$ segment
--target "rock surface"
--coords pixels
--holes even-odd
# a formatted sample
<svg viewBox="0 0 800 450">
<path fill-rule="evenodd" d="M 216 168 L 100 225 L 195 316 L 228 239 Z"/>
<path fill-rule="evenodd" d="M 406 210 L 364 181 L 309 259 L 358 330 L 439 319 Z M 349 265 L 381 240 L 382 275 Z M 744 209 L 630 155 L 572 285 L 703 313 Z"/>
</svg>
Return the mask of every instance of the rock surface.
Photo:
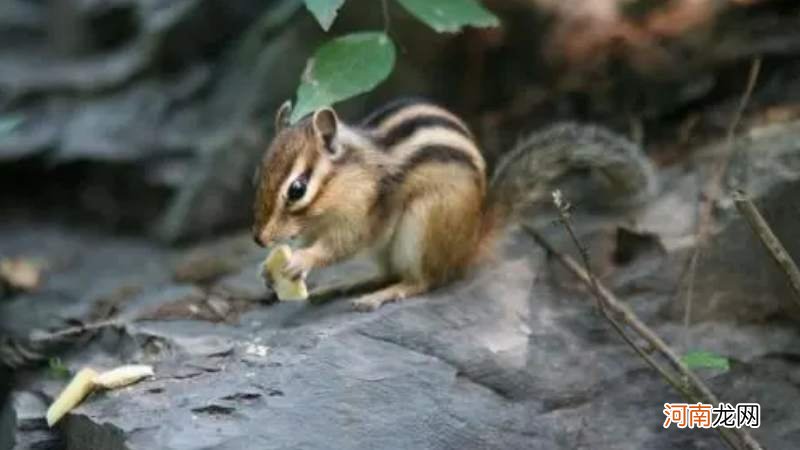
<svg viewBox="0 0 800 450">
<path fill-rule="evenodd" d="M 157 377 L 120 390 L 93 395 L 48 434 L 30 402 L 16 401 L 18 448 L 37 448 L 64 440 L 68 449 L 91 449 L 404 448 L 617 448 L 622 449 L 725 448 L 712 431 L 663 429 L 663 403 L 683 400 L 627 347 L 598 315 L 586 294 L 573 287 L 555 285 L 542 251 L 522 233 L 510 234 L 499 261 L 481 269 L 468 281 L 367 314 L 352 312 L 344 300 L 313 307 L 303 303 L 268 303 L 255 275 L 256 264 L 263 252 L 242 246 L 246 236 L 225 240 L 206 248 L 206 257 L 231 260 L 216 273 L 203 266 L 203 248 L 189 256 L 155 249 L 144 243 L 41 228 L 25 230 L 4 225 L 3 237 L 14 231 L 15 243 L 2 241 L 3 253 L 39 247 L 43 256 L 67 252 L 70 263 L 52 266 L 47 285 L 78 298 L 106 298 L 127 282 L 141 286 L 120 303 L 122 318 L 149 317 L 120 329 L 108 328 L 65 360 L 72 370 L 85 365 L 106 368 L 122 363 L 154 363 Z M 686 335 L 680 322 L 667 321 L 661 312 L 670 299 L 672 286 L 646 252 L 611 272 L 606 281 L 627 294 L 626 300 L 671 343 L 713 351 L 731 358 L 730 372 L 702 374 L 720 398 L 730 402 L 761 402 L 763 427 L 753 432 L 768 448 L 791 448 L 800 432 L 795 405 L 800 399 L 796 378 L 798 329 L 790 324 L 738 325 L 728 322 L 708 322 L 691 326 Z M 4 318 L 38 303 L 44 309 L 28 316 L 41 325 L 56 325 L 47 313 L 48 292 L 21 296 L 2 307 Z M 21 386 L 16 398 L 53 398 L 64 383 L 40 372 Z M 182 266 L 184 280 L 191 265 L 204 268 L 198 285 L 173 281 L 172 270 Z M 198 311 L 217 299 L 230 307 L 204 319 Z M 89 305 L 84 301 L 64 310 L 83 318 Z M 643 264 L 652 268 L 629 281 L 624 273 Z M 103 287 L 82 273 L 95 273 L 104 267 Z M 345 276 L 359 267 L 344 267 L 327 276 Z M 38 236 L 40 246 L 25 245 Z"/>
<path fill-rule="evenodd" d="M 784 274 L 770 256 L 754 232 L 737 210 L 730 195 L 723 195 L 713 210 L 715 221 L 710 240 L 701 250 L 698 261 L 692 305 L 692 318 L 696 320 L 732 320 L 750 322 L 764 321 L 774 317 L 800 320 L 800 310 Z M 800 261 L 800 185 L 800 122 L 753 128 L 735 141 L 729 170 L 724 182 L 729 189 L 741 189 L 749 196 L 795 261 Z M 718 143 L 698 151 L 696 159 L 706 177 L 702 182 L 706 183 L 711 176 L 708 163 L 726 152 L 726 143 Z M 686 202 L 676 202 L 685 206 L 683 210 L 673 208 L 669 217 L 691 217 L 695 214 L 685 208 L 694 206 Z M 690 175 L 678 181 L 685 192 L 696 188 L 696 175 Z M 664 224 L 680 229 L 680 223 L 673 220 L 665 221 L 651 229 L 660 236 L 664 235 Z M 686 306 L 680 302 L 670 305 L 672 316 L 677 319 L 683 316 Z M 676 251 L 676 258 L 690 258 L 693 247 Z"/>
</svg>

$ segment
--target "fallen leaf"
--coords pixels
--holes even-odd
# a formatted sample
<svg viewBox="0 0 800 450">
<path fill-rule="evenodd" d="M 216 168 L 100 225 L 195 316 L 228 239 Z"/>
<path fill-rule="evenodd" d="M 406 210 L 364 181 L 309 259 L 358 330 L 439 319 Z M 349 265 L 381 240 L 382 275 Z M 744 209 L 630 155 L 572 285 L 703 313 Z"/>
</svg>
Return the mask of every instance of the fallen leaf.
<svg viewBox="0 0 800 450">
<path fill-rule="evenodd" d="M 5 258 L 0 261 L 0 285 L 4 285 L 15 291 L 30 291 L 38 287 L 41 283 L 42 265 L 30 259 L 24 258 Z"/>
<path fill-rule="evenodd" d="M 705 368 L 718 369 L 727 372 L 730 368 L 729 360 L 725 357 L 706 351 L 691 351 L 681 357 L 681 361 L 690 369 Z"/>
</svg>

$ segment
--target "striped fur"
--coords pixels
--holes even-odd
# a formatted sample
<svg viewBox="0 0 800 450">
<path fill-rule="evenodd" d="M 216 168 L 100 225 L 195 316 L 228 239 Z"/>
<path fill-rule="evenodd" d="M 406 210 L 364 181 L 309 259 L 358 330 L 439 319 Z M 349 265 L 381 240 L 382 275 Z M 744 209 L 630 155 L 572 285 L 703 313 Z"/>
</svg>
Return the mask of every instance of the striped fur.
<svg viewBox="0 0 800 450">
<path fill-rule="evenodd" d="M 409 103 L 394 109 L 390 112 L 379 115 L 380 120 L 373 120 L 370 128 L 378 138 L 385 138 L 398 130 L 405 128 L 405 135 L 411 134 L 415 129 L 442 126 L 460 131 L 468 138 L 473 138 L 467 126 L 455 115 L 443 108 L 431 103 Z M 423 123 L 427 120 L 434 123 L 429 124 Z"/>
<path fill-rule="evenodd" d="M 392 128 L 385 131 L 378 142 L 381 147 L 389 151 L 395 146 L 411 137 L 417 131 L 423 129 L 444 129 L 451 130 L 463 135 L 466 139 L 473 139 L 467 128 L 460 123 L 445 117 L 434 115 L 427 116 L 423 115 L 410 118 L 397 124 Z"/>
<path fill-rule="evenodd" d="M 420 97 L 404 97 L 389 102 L 380 108 L 376 110 L 363 119 L 359 125 L 361 128 L 368 129 L 374 129 L 385 119 L 399 110 L 408 106 L 420 103 L 432 103 L 425 99 Z"/>
<path fill-rule="evenodd" d="M 492 235 L 525 203 L 545 195 L 552 184 L 571 169 L 583 167 L 599 171 L 628 197 L 647 188 L 654 178 L 649 162 L 633 144 L 596 128 L 573 125 L 557 127 L 526 140 L 499 163 L 490 184 L 486 178 L 486 164 L 468 126 L 448 110 L 422 99 L 405 99 L 391 103 L 369 115 L 354 128 L 340 121 L 331 109 L 323 109 L 293 126 L 284 125 L 292 108 L 284 104 L 276 118 L 277 134 L 262 161 L 254 210 L 253 235 L 260 244 L 297 236 L 301 238 L 302 248 L 294 252 L 285 272 L 294 277 L 362 253 L 374 256 L 382 271 L 380 280 L 394 283 L 355 300 L 355 308 L 371 310 L 386 302 L 421 293 L 457 277 L 490 247 Z M 289 186 L 301 176 L 309 178 L 304 195 L 292 202 L 288 197 Z"/>
<path fill-rule="evenodd" d="M 336 114 L 329 110 L 316 113 L 293 126 L 280 129 L 263 158 L 255 205 L 254 237 L 262 244 L 293 237 L 301 237 L 305 247 L 295 252 L 299 273 L 336 262 L 362 252 L 379 256 L 378 261 L 387 276 L 406 284 L 391 291 L 392 295 L 421 291 L 442 283 L 464 270 L 474 256 L 483 227 L 482 211 L 486 188 L 485 163 L 467 125 L 447 110 L 427 101 L 403 100 L 388 105 L 370 115 L 355 128 L 336 120 L 335 133 L 325 133 Z M 292 182 L 305 173 L 308 177 L 305 195 L 295 201 L 289 201 L 287 194 Z M 278 117 L 275 124 L 279 126 L 285 121 Z M 288 114 L 284 107 L 280 114 Z"/>
</svg>

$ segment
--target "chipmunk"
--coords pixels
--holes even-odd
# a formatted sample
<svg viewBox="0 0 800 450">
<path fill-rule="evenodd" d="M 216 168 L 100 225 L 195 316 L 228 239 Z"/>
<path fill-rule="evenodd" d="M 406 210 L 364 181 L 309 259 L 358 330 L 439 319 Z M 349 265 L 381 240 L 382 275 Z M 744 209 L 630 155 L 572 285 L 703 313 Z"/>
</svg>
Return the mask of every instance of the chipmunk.
<svg viewBox="0 0 800 450">
<path fill-rule="evenodd" d="M 601 128 L 571 124 L 558 125 L 525 139 L 499 162 L 491 177 L 486 176 L 486 164 L 469 127 L 452 112 L 424 100 L 404 100 L 392 102 L 368 116 L 356 126 L 343 123 L 332 108 L 322 108 L 291 126 L 288 121 L 292 107 L 288 101 L 279 108 L 275 118 L 276 136 L 266 150 L 258 171 L 252 235 L 259 246 L 271 246 L 275 241 L 299 237 L 301 247 L 293 253 L 283 273 L 290 278 L 305 277 L 308 271 L 361 255 L 370 256 L 382 269 L 377 279 L 354 281 L 349 287 L 375 283 L 383 287 L 356 298 L 352 304 L 356 310 L 372 311 L 385 303 L 424 293 L 459 277 L 486 255 L 497 232 L 514 220 L 522 206 L 549 196 L 553 182 L 575 167 L 596 171 L 607 178 L 612 196 L 633 202 L 654 192 L 654 170 L 642 151 L 629 141 Z"/>
</svg>

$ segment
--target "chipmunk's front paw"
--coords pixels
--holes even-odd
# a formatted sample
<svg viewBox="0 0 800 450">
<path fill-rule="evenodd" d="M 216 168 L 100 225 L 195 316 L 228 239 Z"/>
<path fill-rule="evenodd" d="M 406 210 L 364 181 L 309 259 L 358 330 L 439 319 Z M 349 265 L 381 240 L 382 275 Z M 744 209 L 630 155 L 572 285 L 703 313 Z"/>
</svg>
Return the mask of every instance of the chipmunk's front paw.
<svg viewBox="0 0 800 450">
<path fill-rule="evenodd" d="M 304 279 L 312 267 L 312 262 L 307 252 L 301 251 L 294 252 L 287 263 L 282 270 L 282 274 L 287 278 L 293 281 Z"/>
</svg>

